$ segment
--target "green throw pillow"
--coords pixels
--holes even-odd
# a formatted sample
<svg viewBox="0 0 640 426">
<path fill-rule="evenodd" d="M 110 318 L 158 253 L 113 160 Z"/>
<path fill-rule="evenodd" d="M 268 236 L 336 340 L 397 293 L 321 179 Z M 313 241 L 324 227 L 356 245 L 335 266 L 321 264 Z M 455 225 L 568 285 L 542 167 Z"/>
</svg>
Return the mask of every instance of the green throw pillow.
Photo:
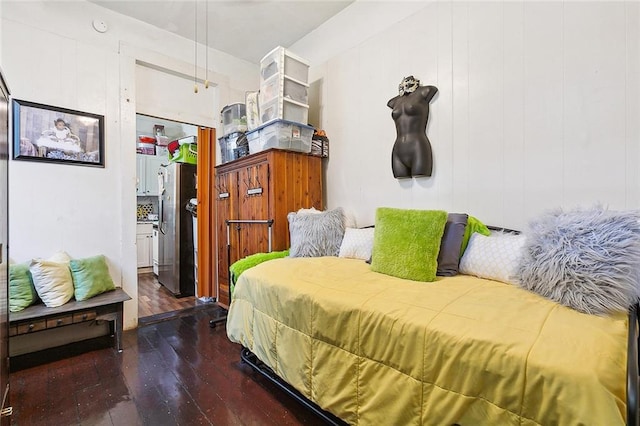
<svg viewBox="0 0 640 426">
<path fill-rule="evenodd" d="M 9 267 L 9 308 L 10 312 L 17 312 L 22 310 L 36 302 L 38 298 L 29 269 L 29 265 L 25 264 L 11 264 Z"/>
<path fill-rule="evenodd" d="M 434 281 L 436 277 L 438 254 L 447 218 L 447 212 L 438 210 L 412 210 L 388 208 L 378 208 L 376 212 L 375 230 L 371 266 L 373 271 L 401 278 L 419 281 Z"/>
<path fill-rule="evenodd" d="M 472 216 L 468 216 L 467 225 L 466 225 L 461 247 L 460 254 L 460 258 L 464 254 L 471 236 L 474 232 L 478 233 L 482 235 L 489 236 L 491 232 L 486 225 L 476 218 Z"/>
<path fill-rule="evenodd" d="M 115 286 L 108 269 L 105 258 L 102 254 L 97 256 L 81 259 L 72 259 L 69 264 L 73 281 L 75 299 L 78 301 L 86 300 L 107 291 L 114 290 Z"/>
</svg>

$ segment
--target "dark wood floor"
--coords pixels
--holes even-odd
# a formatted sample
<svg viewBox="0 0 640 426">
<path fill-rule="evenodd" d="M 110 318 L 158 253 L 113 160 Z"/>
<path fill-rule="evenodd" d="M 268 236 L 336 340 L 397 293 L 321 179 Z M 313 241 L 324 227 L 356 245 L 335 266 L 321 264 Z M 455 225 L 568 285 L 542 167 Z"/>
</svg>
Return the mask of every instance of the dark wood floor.
<svg viewBox="0 0 640 426">
<path fill-rule="evenodd" d="M 196 306 L 202 303 L 194 296 L 177 298 L 158 282 L 157 278 L 152 272 L 138 273 L 138 314 L 139 318 L 143 318 L 160 314 L 184 309 Z"/>
<path fill-rule="evenodd" d="M 224 325 L 211 329 L 208 322 L 213 313 L 208 308 L 197 310 L 191 314 L 124 332 L 124 352 L 118 353 L 109 347 L 14 372 L 10 376 L 10 402 L 14 410 L 11 424 L 32 426 L 43 425 L 304 425 L 320 425 L 321 421 L 286 394 L 240 362 L 240 347 L 227 339 Z"/>
</svg>

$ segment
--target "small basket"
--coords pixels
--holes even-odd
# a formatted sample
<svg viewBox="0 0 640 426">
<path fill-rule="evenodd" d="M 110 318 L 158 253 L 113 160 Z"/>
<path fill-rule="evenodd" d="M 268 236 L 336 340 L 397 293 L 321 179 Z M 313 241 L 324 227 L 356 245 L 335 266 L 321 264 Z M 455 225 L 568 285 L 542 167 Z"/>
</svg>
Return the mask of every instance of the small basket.
<svg viewBox="0 0 640 426">
<path fill-rule="evenodd" d="M 197 144 L 184 144 L 179 146 L 179 150 L 175 151 L 174 156 L 169 158 L 171 161 L 192 164 L 197 164 Z"/>
<path fill-rule="evenodd" d="M 242 145 L 237 148 L 233 148 L 234 155 L 234 159 L 238 159 L 243 157 L 249 155 L 249 146 L 247 145 Z"/>
</svg>

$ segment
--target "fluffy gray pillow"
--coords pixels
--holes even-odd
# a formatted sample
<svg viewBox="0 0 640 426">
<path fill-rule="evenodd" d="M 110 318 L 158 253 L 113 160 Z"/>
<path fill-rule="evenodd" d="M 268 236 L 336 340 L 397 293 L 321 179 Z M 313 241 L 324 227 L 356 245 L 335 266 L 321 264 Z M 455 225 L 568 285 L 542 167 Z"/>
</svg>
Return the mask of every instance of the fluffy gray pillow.
<svg viewBox="0 0 640 426">
<path fill-rule="evenodd" d="M 584 313 L 602 315 L 618 311 L 626 311 L 640 297 L 640 213 L 635 211 L 618 212 L 596 207 L 591 209 L 565 212 L 559 210 L 548 213 L 531 223 L 521 260 L 517 270 L 516 276 L 519 286 Z"/>
<path fill-rule="evenodd" d="M 289 257 L 305 257 L 338 256 L 342 240 L 345 232 L 344 219 L 344 214 L 341 208 L 336 209 L 319 213 L 289 213 L 288 216 L 291 247 Z"/>
</svg>

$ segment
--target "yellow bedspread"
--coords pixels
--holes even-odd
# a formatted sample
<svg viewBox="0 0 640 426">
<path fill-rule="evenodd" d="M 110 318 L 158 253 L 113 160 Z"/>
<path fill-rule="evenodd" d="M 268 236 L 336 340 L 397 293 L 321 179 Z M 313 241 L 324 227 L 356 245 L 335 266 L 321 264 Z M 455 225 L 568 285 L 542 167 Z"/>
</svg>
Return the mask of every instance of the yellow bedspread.
<svg viewBox="0 0 640 426">
<path fill-rule="evenodd" d="M 227 332 L 230 339 L 248 348 L 285 380 L 309 399 L 351 424 L 368 425 L 504 425 L 513 424 L 534 425 L 615 425 L 625 423 L 627 316 L 622 314 L 604 318 L 580 313 L 508 284 L 461 275 L 428 283 L 409 281 L 371 272 L 369 265 L 360 260 L 324 257 L 320 258 L 284 258 L 263 263 L 245 272 L 239 279 L 227 318 Z"/>
</svg>

